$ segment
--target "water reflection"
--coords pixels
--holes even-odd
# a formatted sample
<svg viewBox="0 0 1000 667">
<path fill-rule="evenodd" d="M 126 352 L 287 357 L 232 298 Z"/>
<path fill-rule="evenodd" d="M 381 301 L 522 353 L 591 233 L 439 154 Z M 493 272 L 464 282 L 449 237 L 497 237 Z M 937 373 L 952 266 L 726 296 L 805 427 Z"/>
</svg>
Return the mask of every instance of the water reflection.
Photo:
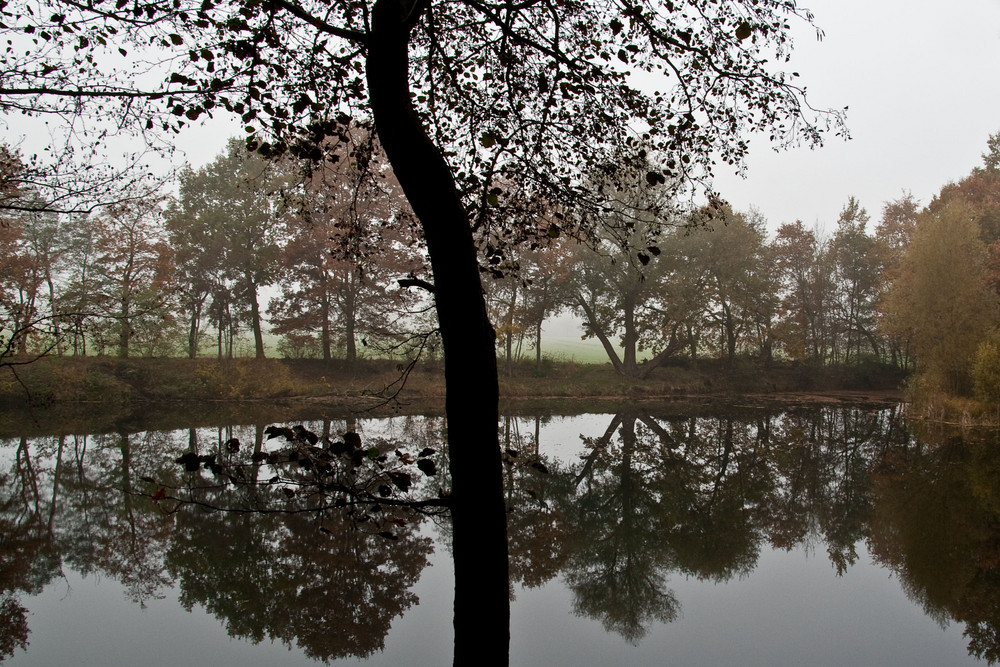
<svg viewBox="0 0 1000 667">
<path fill-rule="evenodd" d="M 190 611 L 196 603 L 224 621 L 228 634 L 258 642 L 269 639 L 300 646 L 308 656 L 324 661 L 347 656 L 367 657 L 382 648 L 392 620 L 418 601 L 409 590 L 418 579 L 431 548 L 429 539 L 418 537 L 410 524 L 397 530 L 398 542 L 390 545 L 385 538 L 360 530 L 345 513 L 335 512 L 321 518 L 304 514 L 263 516 L 246 514 L 238 515 L 179 513 L 174 537 L 165 555 L 166 570 L 179 582 L 181 604 Z"/>
<path fill-rule="evenodd" d="M 964 624 L 971 654 L 993 663 L 1000 659 L 1000 444 L 996 436 L 963 439 L 947 432 L 922 429 L 919 438 L 891 452 L 880 463 L 871 488 L 875 499 L 870 532 L 872 552 L 879 562 L 895 571 L 910 598 L 922 606 L 925 612 L 944 623 L 951 619 Z"/>
<path fill-rule="evenodd" d="M 908 595 L 934 619 L 963 623 L 972 655 L 994 661 L 1000 656 L 1000 452 L 997 441 L 922 430 L 911 432 L 895 408 L 733 409 L 696 416 L 630 411 L 612 415 L 590 432 L 559 433 L 546 418 L 507 418 L 502 422 L 512 581 L 529 589 L 560 579 L 571 593 L 573 613 L 594 619 L 629 643 L 640 643 L 654 625 L 675 621 L 685 605 L 670 582 L 687 577 L 721 584 L 751 574 L 763 549 L 821 549 L 840 575 L 852 568 L 861 544 L 898 577 Z M 333 470 L 279 456 L 285 443 L 267 437 L 263 425 L 15 439 L 0 443 L 0 660 L 28 648 L 30 631 L 25 601 L 69 569 L 121 581 L 130 601 L 143 606 L 175 585 L 184 608 L 202 607 L 219 619 L 232 637 L 294 645 L 316 660 L 370 656 L 383 649 L 392 622 L 420 602 L 412 591 L 433 552 L 432 534 L 450 530 L 445 519 L 389 502 L 400 495 L 399 487 L 374 507 L 342 493 L 330 483 Z M 414 476 L 406 498 L 440 498 L 448 493 L 440 417 L 399 417 L 394 419 L 306 423 L 310 430 L 334 443 L 344 432 L 360 432 L 372 460 L 405 461 L 430 447 L 438 475 Z M 174 462 L 187 453 L 199 458 L 194 471 Z M 385 484 L 372 477 L 361 484 L 378 495 Z"/>
<path fill-rule="evenodd" d="M 714 417 L 657 417 L 641 413 L 618 413 L 599 437 L 584 437 L 585 451 L 576 463 L 545 462 L 553 472 L 545 492 L 547 512 L 513 510 L 510 533 L 514 576 L 530 586 L 539 584 L 538 572 L 527 563 L 521 548 L 521 531 L 536 531 L 539 519 L 562 549 L 559 554 L 544 553 L 547 574 L 554 575 L 556 561 L 574 595 L 574 612 L 601 620 L 605 628 L 634 643 L 642 639 L 653 622 L 669 622 L 677 617 L 681 605 L 667 583 L 674 574 L 721 583 L 747 574 L 755 567 L 763 543 L 787 551 L 803 543 L 822 541 L 839 574 L 857 560 L 855 545 L 863 537 L 871 509 L 869 468 L 887 448 L 907 439 L 895 411 L 843 410 L 813 410 L 776 414 L 749 411 Z"/>
</svg>

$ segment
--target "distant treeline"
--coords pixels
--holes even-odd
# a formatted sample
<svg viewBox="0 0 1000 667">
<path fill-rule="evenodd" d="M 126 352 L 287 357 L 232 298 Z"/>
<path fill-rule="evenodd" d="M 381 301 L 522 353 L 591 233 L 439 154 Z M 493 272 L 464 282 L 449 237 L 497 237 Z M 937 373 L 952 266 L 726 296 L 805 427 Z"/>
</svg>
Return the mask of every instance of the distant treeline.
<svg viewBox="0 0 1000 667">
<path fill-rule="evenodd" d="M 797 222 L 783 224 L 771 235 L 763 214 L 734 212 L 719 204 L 692 211 L 658 199 L 649 184 L 594 180 L 618 205 L 579 211 L 552 210 L 529 243 L 492 238 L 488 229 L 480 234 L 483 279 L 502 361 L 510 367 L 532 348 L 540 365 L 542 324 L 567 308 L 583 320 L 584 336 L 599 340 L 620 375 L 639 378 L 669 359 L 713 357 L 732 363 L 739 357 L 798 360 L 818 365 L 876 363 L 920 371 L 918 385 L 946 393 L 1000 392 L 1000 339 L 995 335 L 1000 267 L 1000 134 L 990 138 L 984 164 L 960 182 L 947 185 L 924 209 L 910 194 L 884 204 L 878 221 L 850 197 L 828 236 Z M 42 355 L 197 356 L 210 348 L 219 358 L 237 356 L 240 337 L 250 333 L 255 357 L 265 357 L 264 333 L 277 335 L 280 356 L 355 359 L 363 347 L 369 356 L 413 354 L 434 345 L 433 288 L 422 241 L 391 173 L 384 168 L 371 138 L 360 133 L 342 146 L 338 157 L 308 170 L 289 159 L 270 161 L 246 152 L 239 140 L 205 168 L 182 170 L 175 196 L 120 203 L 88 217 L 6 211 L 0 231 L 0 354 L 6 364 Z M 5 151 L 6 170 L 17 169 L 16 156 Z M 563 228 L 551 221 L 576 218 Z"/>
</svg>

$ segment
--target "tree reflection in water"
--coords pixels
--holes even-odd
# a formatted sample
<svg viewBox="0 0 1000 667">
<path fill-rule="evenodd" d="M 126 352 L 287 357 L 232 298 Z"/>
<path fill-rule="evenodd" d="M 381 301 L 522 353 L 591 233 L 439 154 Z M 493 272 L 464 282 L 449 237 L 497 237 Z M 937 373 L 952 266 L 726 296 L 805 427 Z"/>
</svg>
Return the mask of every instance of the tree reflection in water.
<svg viewBox="0 0 1000 667">
<path fill-rule="evenodd" d="M 779 411 L 749 408 L 696 416 L 629 411 L 610 416 L 603 431 L 582 434 L 582 455 L 565 461 L 558 443 L 540 442 L 542 419 L 506 418 L 502 425 L 512 582 L 531 588 L 561 577 L 572 594 L 574 613 L 595 619 L 630 643 L 638 643 L 654 624 L 675 620 L 683 605 L 669 584 L 675 576 L 722 583 L 751 573 L 763 548 L 823 547 L 840 575 L 857 560 L 857 545 L 863 541 L 880 562 L 897 573 L 908 594 L 936 619 L 963 622 L 972 654 L 995 661 L 1000 655 L 1000 453 L 996 441 L 921 430 L 911 435 L 895 409 L 801 407 Z M 383 648 L 392 621 L 419 602 L 412 591 L 433 550 L 428 528 L 448 533 L 448 523 L 427 513 L 440 512 L 449 484 L 442 452 L 424 455 L 435 463 L 433 476 L 415 471 L 420 452 L 439 448 L 444 425 L 440 418 L 406 417 L 369 425 L 362 445 L 364 465 L 348 465 L 352 452 L 338 454 L 343 466 L 311 449 L 367 425 L 344 421 L 311 425 L 318 444 L 304 442 L 295 457 L 282 437 L 267 441 L 264 425 L 181 432 L 148 432 L 10 440 L 3 447 L 0 495 L 0 659 L 26 647 L 30 635 L 24 602 L 68 568 L 121 580 L 130 599 L 141 604 L 176 584 L 184 608 L 203 607 L 222 621 L 230 635 L 254 641 L 279 640 L 319 660 L 369 656 Z M 191 472 L 173 461 L 186 454 L 196 457 Z M 389 474 L 411 471 L 408 484 Z"/>
<path fill-rule="evenodd" d="M 231 434 L 210 453 L 200 454 L 193 434 L 181 462 L 196 457 L 198 462 L 176 480 L 157 479 L 152 497 L 161 507 L 184 510 L 189 503 L 222 511 L 194 512 L 178 510 L 174 538 L 166 554 L 166 566 L 181 588 L 180 602 L 189 611 L 196 603 L 224 621 L 230 635 L 258 642 L 269 639 L 300 646 L 307 656 L 324 661 L 345 657 L 366 657 L 382 649 L 392 621 L 419 600 L 409 590 L 417 582 L 432 550 L 432 540 L 418 533 L 425 516 L 414 508 L 440 507 L 440 501 L 407 502 L 410 490 L 427 490 L 404 467 L 412 462 L 432 477 L 436 472 L 429 448 L 411 457 L 394 441 L 376 439 L 363 444 L 352 430 L 342 440 L 329 437 L 331 426 L 326 422 L 318 435 L 301 427 L 263 429 L 264 433 L 282 443 L 264 454 L 261 428 L 256 429 L 253 451 L 243 451 Z"/>
<path fill-rule="evenodd" d="M 27 611 L 20 601 L 19 593 L 36 594 L 59 572 L 58 548 L 55 544 L 49 522 L 44 512 L 33 460 L 33 453 L 26 438 L 18 439 L 11 471 L 0 473 L 0 487 L 5 493 L 0 502 L 0 661 L 12 656 L 17 648 L 26 649 L 28 641 Z"/>
<path fill-rule="evenodd" d="M 667 584 L 672 573 L 720 583 L 747 574 L 755 567 L 763 542 L 788 550 L 806 541 L 825 539 L 831 559 L 841 574 L 856 558 L 855 543 L 864 536 L 859 521 L 868 511 L 866 463 L 885 444 L 880 414 L 858 410 L 812 411 L 774 415 L 757 412 L 731 413 L 718 417 L 654 417 L 648 414 L 622 413 L 615 415 L 602 436 L 584 439 L 589 452 L 579 463 L 563 469 L 548 461 L 557 481 L 550 482 L 548 522 L 559 527 L 561 550 L 558 561 L 575 596 L 574 611 L 601 620 L 605 628 L 634 643 L 642 639 L 653 621 L 669 622 L 678 616 L 681 606 Z M 523 527 L 515 508 L 510 529 L 512 562 L 520 561 L 519 538 Z M 520 575 L 526 586 L 538 583 Z"/>
<path fill-rule="evenodd" d="M 224 621 L 229 635 L 259 642 L 266 638 L 300 646 L 308 656 L 324 661 L 349 656 L 366 657 L 382 648 L 392 620 L 418 601 L 409 590 L 419 577 L 431 548 L 430 539 L 417 536 L 413 522 L 397 530 L 397 542 L 390 544 L 386 538 L 360 529 L 345 513 L 337 511 L 318 515 L 238 515 L 180 513 L 174 540 L 166 556 L 167 568 L 180 584 L 180 601 L 189 611 L 196 603 Z"/>
<path fill-rule="evenodd" d="M 895 571 L 910 598 L 923 606 L 926 613 L 943 623 L 951 619 L 964 624 L 970 653 L 993 664 L 1000 659 L 1000 440 L 997 433 L 960 436 L 953 433 L 922 427 L 914 440 L 890 452 L 878 463 L 872 486 L 876 509 L 870 524 L 872 551 L 878 562 Z"/>
</svg>

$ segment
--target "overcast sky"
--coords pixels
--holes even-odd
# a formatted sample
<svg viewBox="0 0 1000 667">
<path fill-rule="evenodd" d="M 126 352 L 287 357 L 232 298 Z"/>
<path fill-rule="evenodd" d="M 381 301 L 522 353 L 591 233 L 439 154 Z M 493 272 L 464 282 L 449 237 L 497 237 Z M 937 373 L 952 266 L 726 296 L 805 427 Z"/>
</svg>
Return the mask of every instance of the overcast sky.
<svg viewBox="0 0 1000 667">
<path fill-rule="evenodd" d="M 883 203 L 910 192 L 925 205 L 944 184 L 961 178 L 980 163 L 988 135 L 1000 131 L 1000 0 L 964 0 L 958 3 L 943 3 L 938 0 L 803 0 L 802 5 L 812 10 L 826 37 L 818 42 L 814 30 L 804 24 L 795 26 L 795 49 L 788 70 L 799 72 L 814 107 L 848 107 L 849 142 L 831 136 L 823 148 L 773 152 L 764 137 L 753 138 L 746 180 L 720 170 L 715 186 L 740 211 L 754 206 L 768 219 L 771 228 L 800 219 L 808 226 L 830 231 L 849 196 L 856 196 L 877 223 Z M 199 167 L 221 150 L 227 133 L 240 134 L 238 124 L 181 133 L 179 144 Z"/>
<path fill-rule="evenodd" d="M 877 223 L 884 202 L 898 198 L 908 190 L 924 205 L 948 182 L 958 180 L 980 165 L 988 136 L 1000 130 L 1000 0 L 964 0 L 954 3 L 925 0 L 803 0 L 802 4 L 812 10 L 826 37 L 819 43 L 809 30 L 798 30 L 791 70 L 799 72 L 815 107 L 847 107 L 851 141 L 830 138 L 819 150 L 798 149 L 777 154 L 768 148 L 764 136 L 753 141 L 746 180 L 719 172 L 715 187 L 740 211 L 753 206 L 763 213 L 773 228 L 798 219 L 831 232 L 847 198 L 855 195 Z"/>
</svg>

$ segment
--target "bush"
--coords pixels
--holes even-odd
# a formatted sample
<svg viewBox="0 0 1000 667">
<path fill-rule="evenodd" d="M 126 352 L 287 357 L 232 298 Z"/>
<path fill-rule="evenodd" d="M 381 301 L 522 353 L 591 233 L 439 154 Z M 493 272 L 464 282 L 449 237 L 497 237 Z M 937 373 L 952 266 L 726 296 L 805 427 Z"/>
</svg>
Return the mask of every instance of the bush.
<svg viewBox="0 0 1000 667">
<path fill-rule="evenodd" d="M 975 396 L 985 407 L 996 406 L 1000 405 L 1000 332 L 993 332 L 988 338 L 980 343 L 974 355 L 972 373 Z"/>
<path fill-rule="evenodd" d="M 289 359 L 318 358 L 322 357 L 322 350 L 319 338 L 311 334 L 307 334 L 291 332 L 282 336 L 277 344 L 277 350 L 279 355 L 284 358 Z"/>
<path fill-rule="evenodd" d="M 222 399 L 245 399 L 292 396 L 296 393 L 295 383 L 290 371 L 284 364 L 277 360 L 268 359 L 260 360 L 245 358 L 214 361 L 207 361 L 198 365 L 194 372 L 198 385 L 196 393 L 206 397 Z"/>
</svg>

